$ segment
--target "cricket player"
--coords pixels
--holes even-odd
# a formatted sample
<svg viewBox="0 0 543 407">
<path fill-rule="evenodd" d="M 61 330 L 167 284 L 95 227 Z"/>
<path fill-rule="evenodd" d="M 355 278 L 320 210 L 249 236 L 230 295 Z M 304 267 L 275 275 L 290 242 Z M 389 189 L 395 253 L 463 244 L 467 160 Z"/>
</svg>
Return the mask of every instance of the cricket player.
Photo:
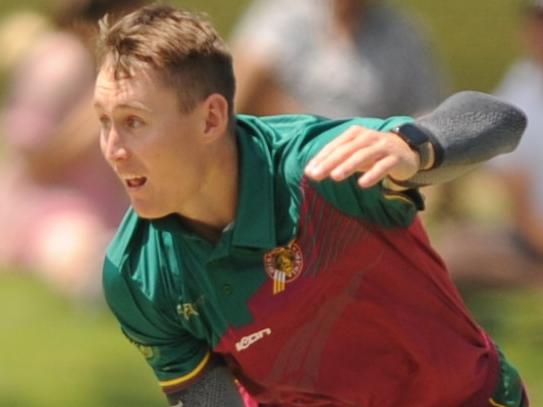
<svg viewBox="0 0 543 407">
<path fill-rule="evenodd" d="M 214 29 L 203 17 L 162 4 L 141 8 L 111 26 L 103 19 L 98 46 L 100 59 L 94 104 L 101 123 L 101 146 L 105 157 L 124 185 L 132 204 L 108 250 L 104 267 L 105 295 L 127 338 L 145 355 L 172 407 L 243 406 L 237 386 L 241 386 L 259 406 L 434 407 L 529 406 L 519 375 L 469 314 L 438 255 L 432 249 L 416 212 L 424 207 L 418 186 L 449 179 L 483 161 L 515 148 L 526 125 L 523 113 L 493 97 L 473 92 L 454 95 L 427 116 L 417 119 L 399 116 L 388 119 L 355 118 L 335 121 L 310 115 L 262 117 L 235 116 L 232 106 L 235 85 L 230 54 Z"/>
</svg>

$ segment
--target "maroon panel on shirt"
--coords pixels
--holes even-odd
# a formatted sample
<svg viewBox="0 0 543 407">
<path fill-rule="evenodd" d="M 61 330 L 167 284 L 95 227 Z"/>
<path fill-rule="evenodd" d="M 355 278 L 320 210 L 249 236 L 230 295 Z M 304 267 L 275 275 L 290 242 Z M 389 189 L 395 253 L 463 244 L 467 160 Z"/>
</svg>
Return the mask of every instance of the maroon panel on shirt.
<svg viewBox="0 0 543 407">
<path fill-rule="evenodd" d="M 227 356 L 242 382 L 259 402 L 271 406 L 355 406 L 434 407 L 438 405 L 483 406 L 490 396 L 497 380 L 498 363 L 494 346 L 469 315 L 441 260 L 433 250 L 418 219 L 408 228 L 386 229 L 344 215 L 322 199 L 312 188 L 306 186 L 300 216 L 300 226 L 295 245 L 302 251 L 303 265 L 297 278 L 287 281 L 278 293 L 271 277 L 248 303 L 255 320 L 251 325 L 229 330 L 215 349 Z"/>
</svg>

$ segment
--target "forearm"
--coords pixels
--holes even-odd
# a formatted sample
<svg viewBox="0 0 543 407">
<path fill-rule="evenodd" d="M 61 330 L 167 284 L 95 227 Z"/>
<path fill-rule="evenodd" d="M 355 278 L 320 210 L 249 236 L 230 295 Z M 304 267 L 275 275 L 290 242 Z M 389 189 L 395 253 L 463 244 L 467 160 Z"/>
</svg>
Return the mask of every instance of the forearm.
<svg viewBox="0 0 543 407">
<path fill-rule="evenodd" d="M 408 180 L 407 184 L 414 187 L 446 182 L 451 180 L 495 156 L 510 152 L 515 149 L 518 144 L 526 126 L 526 118 L 523 112 L 509 104 L 486 94 L 475 92 L 461 92 L 450 97 L 435 110 L 431 113 L 416 120 L 415 125 L 429 137 L 434 151 L 433 161 L 431 169 L 420 171 Z"/>
<path fill-rule="evenodd" d="M 167 395 L 170 407 L 243 407 L 244 405 L 239 392 L 232 375 L 225 366 L 219 365 L 212 368 L 197 382 L 188 388 L 184 390 L 171 394 Z"/>
</svg>

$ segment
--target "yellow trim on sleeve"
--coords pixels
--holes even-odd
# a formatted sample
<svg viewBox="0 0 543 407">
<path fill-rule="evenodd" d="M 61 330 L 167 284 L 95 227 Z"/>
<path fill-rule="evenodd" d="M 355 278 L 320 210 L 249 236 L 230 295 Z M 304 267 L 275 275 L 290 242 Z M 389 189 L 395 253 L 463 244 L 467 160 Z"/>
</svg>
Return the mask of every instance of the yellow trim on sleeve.
<svg viewBox="0 0 543 407">
<path fill-rule="evenodd" d="M 506 407 L 505 405 L 497 403 L 491 398 L 489 400 L 490 405 L 496 407 Z"/>
<path fill-rule="evenodd" d="M 400 193 L 385 193 L 384 196 L 385 199 L 390 200 L 397 200 L 401 201 L 405 203 L 410 203 L 408 204 L 414 205 L 414 203 L 411 199 Z"/>
<path fill-rule="evenodd" d="M 180 384 L 193 378 L 199 374 L 207 364 L 212 354 L 208 351 L 203 360 L 198 364 L 194 370 L 187 374 L 178 378 L 165 381 L 159 381 L 160 387 L 168 387 Z"/>
</svg>

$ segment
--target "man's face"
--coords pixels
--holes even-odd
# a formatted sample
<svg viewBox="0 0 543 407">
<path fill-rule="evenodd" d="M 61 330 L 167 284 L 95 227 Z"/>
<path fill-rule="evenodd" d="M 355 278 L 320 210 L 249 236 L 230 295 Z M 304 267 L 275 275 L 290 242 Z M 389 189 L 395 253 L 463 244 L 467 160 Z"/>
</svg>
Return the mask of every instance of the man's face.
<svg viewBox="0 0 543 407">
<path fill-rule="evenodd" d="M 124 185 L 136 212 L 141 216 L 147 218 L 158 218 L 173 213 L 183 213 L 184 209 L 190 206 L 202 187 L 201 179 L 205 166 L 205 146 L 203 134 L 205 129 L 205 120 L 202 110 L 198 105 L 191 113 L 182 113 L 174 90 L 165 86 L 151 69 L 139 69 L 134 71 L 130 77 L 115 79 L 111 67 L 106 63 L 99 73 L 96 84 L 94 100 L 97 113 L 101 123 L 100 145 L 104 156 Z"/>
</svg>

